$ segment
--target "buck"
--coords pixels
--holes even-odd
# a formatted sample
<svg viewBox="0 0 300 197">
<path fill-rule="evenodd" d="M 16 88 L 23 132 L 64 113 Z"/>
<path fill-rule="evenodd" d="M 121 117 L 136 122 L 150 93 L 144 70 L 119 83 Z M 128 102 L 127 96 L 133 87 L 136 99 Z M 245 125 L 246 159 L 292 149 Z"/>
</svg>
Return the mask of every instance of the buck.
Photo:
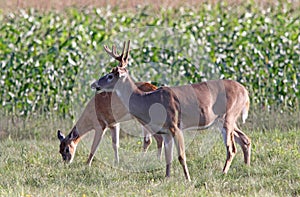
<svg viewBox="0 0 300 197">
<path fill-rule="evenodd" d="M 190 181 L 190 177 L 186 161 L 185 147 L 183 134 L 183 130 L 192 129 L 205 129 L 211 126 L 215 122 L 221 122 L 222 126 L 221 130 L 226 148 L 227 152 L 226 161 L 222 172 L 226 174 L 237 151 L 235 141 L 241 146 L 244 156 L 244 162 L 250 166 L 251 143 L 250 138 L 237 127 L 236 122 L 241 113 L 244 123 L 248 115 L 249 105 L 249 99 L 247 90 L 242 85 L 237 82 L 229 80 L 216 80 L 188 85 L 171 87 L 162 87 L 150 92 L 144 92 L 137 87 L 131 78 L 126 68 L 128 61 L 130 46 L 130 41 L 128 41 L 126 53 L 125 51 L 125 41 L 121 55 L 116 52 L 116 48 L 114 45 L 111 50 L 106 46 L 104 46 L 105 51 L 119 62 L 118 66 L 112 69 L 112 71 L 93 83 L 91 87 L 95 89 L 101 89 L 109 92 L 114 91 L 119 97 L 130 113 L 135 117 L 146 127 L 152 131 L 162 134 L 164 140 L 166 167 L 166 177 L 170 177 L 170 171 L 173 154 L 172 156 L 173 143 L 175 142 L 178 154 L 178 159 L 183 168 L 185 178 Z"/>
<path fill-rule="evenodd" d="M 57 136 L 60 141 L 60 149 L 59 151 L 63 159 L 67 163 L 71 163 L 75 155 L 77 145 L 83 136 L 88 132 L 95 129 L 94 137 L 87 163 L 90 166 L 94 156 L 100 142 L 108 127 L 111 129 L 112 140 L 115 157 L 115 164 L 119 163 L 118 149 L 119 145 L 119 134 L 120 128 L 119 123 L 125 121 L 129 120 L 133 118 L 129 113 L 126 108 L 114 93 L 102 92 L 95 95 L 88 103 L 82 114 L 66 138 L 59 129 L 57 133 Z M 151 138 L 148 130 L 142 127 L 144 132 L 144 145 L 143 143 L 144 152 L 146 152 L 151 143 Z M 149 91 L 157 89 L 154 85 L 147 83 L 141 83 L 136 83 L 137 87 L 143 91 Z M 158 152 L 158 157 L 162 156 L 161 155 L 162 143 L 162 137 L 159 135 L 155 135 L 154 137 L 157 142 Z M 114 108 L 118 109 L 117 112 Z"/>
</svg>

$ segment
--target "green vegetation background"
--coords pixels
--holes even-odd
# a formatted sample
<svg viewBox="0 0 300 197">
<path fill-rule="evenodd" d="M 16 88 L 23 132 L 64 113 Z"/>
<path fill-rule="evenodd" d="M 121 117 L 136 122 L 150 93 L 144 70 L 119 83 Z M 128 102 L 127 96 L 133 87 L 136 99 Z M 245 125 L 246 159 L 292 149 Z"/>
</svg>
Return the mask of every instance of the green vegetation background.
<svg viewBox="0 0 300 197">
<path fill-rule="evenodd" d="M 148 81 L 161 85 L 178 85 L 197 82 L 212 79 L 224 78 L 237 80 L 246 86 L 250 93 L 252 105 L 260 109 L 278 109 L 288 111 L 299 111 L 300 49 L 300 20 L 299 10 L 285 1 L 268 7 L 257 6 L 253 3 L 242 3 L 237 5 L 222 3 L 211 4 L 205 3 L 196 9 L 184 7 L 165 9 L 154 12 L 151 8 L 147 7 L 129 11 L 122 11 L 115 8 L 88 8 L 84 9 L 68 8 L 63 11 L 41 11 L 29 9 L 0 14 L 0 57 L 1 77 L 0 102 L 2 111 L 6 114 L 26 115 L 35 114 L 55 114 L 74 117 L 74 103 L 86 103 L 92 93 L 89 86 L 92 81 L 111 69 L 116 63 L 107 56 L 102 48 L 104 44 L 111 45 L 116 43 L 120 51 L 123 41 L 129 39 L 133 42 L 129 67 L 132 75 L 136 81 Z"/>
</svg>

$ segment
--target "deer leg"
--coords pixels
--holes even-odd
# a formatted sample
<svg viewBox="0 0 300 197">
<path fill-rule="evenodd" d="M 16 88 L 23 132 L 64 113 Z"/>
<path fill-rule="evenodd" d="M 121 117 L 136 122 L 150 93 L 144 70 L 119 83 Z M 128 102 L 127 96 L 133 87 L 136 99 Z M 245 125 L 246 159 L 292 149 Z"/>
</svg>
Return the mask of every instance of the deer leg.
<svg viewBox="0 0 300 197">
<path fill-rule="evenodd" d="M 166 177 L 170 177 L 170 173 L 171 165 L 173 158 L 173 138 L 171 134 L 163 134 L 164 145 L 165 149 L 165 153 L 166 167 Z"/>
<path fill-rule="evenodd" d="M 151 136 L 152 134 L 147 128 L 143 126 L 142 129 L 144 134 L 143 151 L 146 153 L 148 149 L 152 142 Z M 160 161 L 162 158 L 162 151 L 163 141 L 163 137 L 159 134 L 153 134 L 154 139 L 156 140 L 157 146 L 157 156 Z"/>
<path fill-rule="evenodd" d="M 234 138 L 235 142 L 239 144 L 242 149 L 244 156 L 244 162 L 248 165 L 250 165 L 251 146 L 251 141 L 249 137 L 238 128 L 236 124 L 235 123 L 234 130 Z M 220 120 L 222 124 L 225 123 L 221 120 Z M 222 126 L 220 129 L 222 133 Z M 224 135 L 223 136 L 224 138 Z M 225 144 L 225 141 L 224 142 Z"/>
<path fill-rule="evenodd" d="M 112 145 L 114 150 L 115 158 L 115 164 L 119 164 L 119 155 L 118 151 L 119 145 L 119 138 L 120 128 L 120 124 L 118 123 L 119 124 L 114 125 L 116 126 L 110 127 L 112 139 Z"/>
<path fill-rule="evenodd" d="M 144 137 L 143 147 L 143 151 L 146 153 L 148 149 L 152 142 L 151 135 L 151 133 L 143 126 L 142 125 L 142 129 Z"/>
<path fill-rule="evenodd" d="M 227 154 L 226 161 L 223 169 L 223 173 L 225 174 L 227 173 L 229 169 L 233 159 L 236 153 L 236 147 L 233 139 L 234 139 L 233 131 L 234 130 L 229 127 L 223 127 L 222 129 L 222 133 L 224 141 L 225 147 L 226 145 Z"/>
<path fill-rule="evenodd" d="M 157 145 L 157 156 L 160 161 L 162 158 L 162 151 L 163 141 L 163 137 L 159 134 L 154 134 L 153 137 L 155 138 Z"/>
<path fill-rule="evenodd" d="M 184 173 L 185 177 L 188 181 L 191 181 L 188 169 L 186 162 L 185 147 L 184 141 L 184 137 L 181 129 L 176 129 L 174 133 L 174 139 L 176 146 L 178 154 L 178 159 L 183 168 Z"/>
<path fill-rule="evenodd" d="M 244 133 L 235 125 L 234 132 L 234 137 L 236 142 L 241 146 L 244 156 L 244 161 L 246 165 L 250 165 L 251 149 L 251 141 L 249 137 Z"/>
<path fill-rule="evenodd" d="M 104 135 L 106 127 L 105 129 L 100 128 L 102 127 L 98 127 L 94 129 L 96 130 L 95 131 L 93 143 L 92 145 L 90 154 L 88 159 L 87 162 L 88 165 L 91 166 L 91 163 L 94 157 L 94 155 L 98 147 L 103 135 Z"/>
</svg>

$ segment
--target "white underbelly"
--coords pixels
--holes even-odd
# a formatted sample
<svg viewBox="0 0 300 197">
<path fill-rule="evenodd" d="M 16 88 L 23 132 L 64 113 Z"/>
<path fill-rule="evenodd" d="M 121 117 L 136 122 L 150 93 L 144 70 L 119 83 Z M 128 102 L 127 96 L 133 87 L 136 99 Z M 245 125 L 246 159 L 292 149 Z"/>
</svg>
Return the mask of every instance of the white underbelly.
<svg viewBox="0 0 300 197">
<path fill-rule="evenodd" d="M 208 124 L 201 126 L 200 127 L 198 123 L 200 122 L 194 122 L 194 124 L 190 124 L 192 123 L 190 121 L 188 125 L 187 122 L 185 125 L 185 122 L 181 122 L 181 129 L 184 130 L 204 130 L 210 127 L 215 123 L 217 119 L 214 119 L 213 121 Z"/>
</svg>

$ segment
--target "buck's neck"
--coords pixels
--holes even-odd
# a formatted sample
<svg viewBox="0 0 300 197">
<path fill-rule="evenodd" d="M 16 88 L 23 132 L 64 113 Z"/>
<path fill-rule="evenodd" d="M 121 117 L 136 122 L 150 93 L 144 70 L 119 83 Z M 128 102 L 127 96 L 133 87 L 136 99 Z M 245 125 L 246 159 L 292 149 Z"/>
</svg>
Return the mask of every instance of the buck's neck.
<svg viewBox="0 0 300 197">
<path fill-rule="evenodd" d="M 121 100 L 124 105 L 126 106 L 127 110 L 129 110 L 129 102 L 130 98 L 133 94 L 142 95 L 143 93 L 142 91 L 138 89 L 138 88 L 130 77 L 129 76 L 122 82 L 118 86 L 116 90 L 116 92 L 118 96 Z"/>
</svg>

